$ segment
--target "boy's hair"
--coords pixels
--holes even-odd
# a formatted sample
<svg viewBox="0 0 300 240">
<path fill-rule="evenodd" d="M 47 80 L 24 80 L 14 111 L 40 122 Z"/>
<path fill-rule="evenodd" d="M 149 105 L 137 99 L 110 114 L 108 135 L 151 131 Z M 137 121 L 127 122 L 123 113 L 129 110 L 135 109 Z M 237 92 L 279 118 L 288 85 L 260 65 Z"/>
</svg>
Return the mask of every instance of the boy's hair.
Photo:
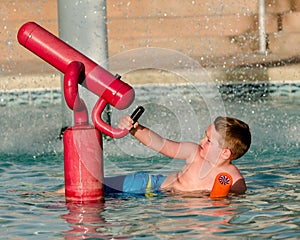
<svg viewBox="0 0 300 240">
<path fill-rule="evenodd" d="M 215 119 L 214 124 L 216 131 L 221 135 L 223 142 L 224 143 L 218 143 L 224 147 L 225 147 L 230 149 L 232 153 L 231 160 L 234 160 L 239 158 L 245 154 L 248 150 L 251 144 L 251 135 L 250 130 L 248 125 L 242 121 L 238 119 L 229 117 L 224 117 L 220 116 Z"/>
</svg>

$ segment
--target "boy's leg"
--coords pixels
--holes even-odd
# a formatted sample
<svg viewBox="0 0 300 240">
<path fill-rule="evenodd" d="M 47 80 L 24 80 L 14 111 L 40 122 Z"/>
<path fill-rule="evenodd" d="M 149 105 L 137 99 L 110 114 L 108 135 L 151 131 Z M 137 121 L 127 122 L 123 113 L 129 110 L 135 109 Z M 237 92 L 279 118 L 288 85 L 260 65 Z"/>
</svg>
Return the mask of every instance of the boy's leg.
<svg viewBox="0 0 300 240">
<path fill-rule="evenodd" d="M 165 178 L 165 176 L 159 175 L 151 175 L 147 173 L 141 172 L 136 172 L 138 173 L 134 173 L 126 175 L 113 177 L 105 177 L 103 186 L 104 188 L 104 194 L 113 193 L 118 193 L 125 192 L 123 193 L 144 194 L 148 194 L 152 192 L 158 192 L 162 183 Z"/>
<path fill-rule="evenodd" d="M 126 177 L 126 175 L 123 176 L 107 177 L 104 178 L 103 188 L 104 192 L 104 194 L 111 193 L 118 193 L 123 192 L 123 188 L 124 180 Z"/>
<path fill-rule="evenodd" d="M 143 172 L 139 172 L 135 173 L 129 174 L 128 175 L 109 177 L 105 177 L 104 180 L 103 186 L 104 194 L 115 193 L 122 193 L 120 192 L 128 193 L 141 194 L 145 193 L 147 185 L 149 181 L 149 175 Z"/>
</svg>

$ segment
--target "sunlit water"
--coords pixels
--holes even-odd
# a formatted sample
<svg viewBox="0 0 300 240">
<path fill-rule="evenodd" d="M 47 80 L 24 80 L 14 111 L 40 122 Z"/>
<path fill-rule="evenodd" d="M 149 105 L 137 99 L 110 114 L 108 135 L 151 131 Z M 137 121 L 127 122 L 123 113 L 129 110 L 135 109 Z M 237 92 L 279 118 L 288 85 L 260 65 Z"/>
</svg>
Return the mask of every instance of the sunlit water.
<svg viewBox="0 0 300 240">
<path fill-rule="evenodd" d="M 1 176 L 0 195 L 0 226 L 3 239 L 82 239 L 86 238 L 101 239 L 121 238 L 168 239 L 225 239 L 272 238 L 277 239 L 300 238 L 300 192 L 299 188 L 300 156 L 299 144 L 300 136 L 300 97 L 296 94 L 271 94 L 265 93 L 260 96 L 246 95 L 220 101 L 213 91 L 211 95 L 204 95 L 195 88 L 164 86 L 136 87 L 137 96 L 132 108 L 121 112 L 114 110 L 112 115 L 113 125 L 124 112 L 130 113 L 136 105 L 143 105 L 146 110 L 140 121 L 168 138 L 180 140 L 189 140 L 198 142 L 210 122 L 220 113 L 240 118 L 249 124 L 253 134 L 253 143 L 249 152 L 236 163 L 245 177 L 248 188 L 247 194 L 240 196 L 234 196 L 218 201 L 209 199 L 206 195 L 160 195 L 156 197 L 128 196 L 108 197 L 104 203 L 87 205 L 66 205 L 64 197 L 50 193 L 63 186 L 63 153 L 62 142 L 58 138 L 61 126 L 61 114 L 59 93 L 50 101 L 33 102 L 30 106 L 26 101 L 16 104 L 8 104 L 7 95 L 3 94 L 0 120 L 1 124 L 0 169 Z M 180 161 L 163 157 L 145 148 L 129 135 L 122 139 L 114 140 L 104 138 L 105 175 L 109 176 L 144 170 L 149 172 L 166 174 L 179 169 L 183 165 Z M 49 97 L 49 93 L 45 93 L 40 99 Z"/>
</svg>

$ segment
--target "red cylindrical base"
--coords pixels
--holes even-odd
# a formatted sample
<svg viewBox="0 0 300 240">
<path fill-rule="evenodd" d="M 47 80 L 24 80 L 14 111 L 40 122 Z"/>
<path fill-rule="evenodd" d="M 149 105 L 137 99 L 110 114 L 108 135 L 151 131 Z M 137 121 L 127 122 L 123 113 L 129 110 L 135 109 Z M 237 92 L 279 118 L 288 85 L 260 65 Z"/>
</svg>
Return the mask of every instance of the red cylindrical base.
<svg viewBox="0 0 300 240">
<path fill-rule="evenodd" d="M 67 129 L 64 133 L 64 162 L 65 184 L 65 194 L 67 202 L 95 202 L 104 200 L 102 187 L 103 177 L 103 150 L 102 137 L 100 132 L 92 126 L 88 125 L 78 126 L 77 125 Z"/>
</svg>

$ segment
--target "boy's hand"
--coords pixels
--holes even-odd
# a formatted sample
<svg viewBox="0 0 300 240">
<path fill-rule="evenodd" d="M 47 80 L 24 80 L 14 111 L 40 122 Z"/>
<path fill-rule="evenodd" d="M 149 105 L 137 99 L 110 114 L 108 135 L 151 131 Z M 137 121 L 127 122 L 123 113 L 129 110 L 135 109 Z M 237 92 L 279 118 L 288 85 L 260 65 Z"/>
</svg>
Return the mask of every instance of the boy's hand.
<svg viewBox="0 0 300 240">
<path fill-rule="evenodd" d="M 126 116 L 123 116 L 120 120 L 118 124 L 118 128 L 122 129 L 126 129 L 130 131 L 133 128 L 138 128 L 136 127 L 140 124 L 137 122 L 134 123 L 133 119 L 131 119 L 129 115 L 124 115 Z"/>
</svg>

